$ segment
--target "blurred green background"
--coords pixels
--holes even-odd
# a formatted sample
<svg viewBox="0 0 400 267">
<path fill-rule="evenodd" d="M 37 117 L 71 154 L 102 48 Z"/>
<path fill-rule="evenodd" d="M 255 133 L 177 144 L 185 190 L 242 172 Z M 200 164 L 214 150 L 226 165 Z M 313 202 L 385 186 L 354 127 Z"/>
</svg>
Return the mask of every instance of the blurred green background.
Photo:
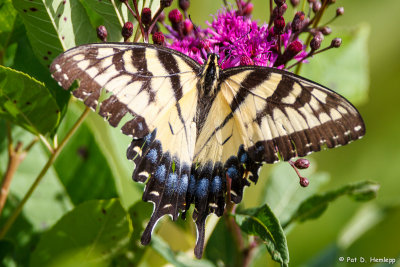
<svg viewBox="0 0 400 267">
<path fill-rule="evenodd" d="M 368 179 L 379 182 L 381 186 L 376 200 L 364 204 L 356 203 L 347 198 L 342 198 L 332 203 L 324 215 L 318 219 L 296 226 L 288 236 L 291 266 L 318 264 L 318 259 L 331 258 L 331 264 L 339 264 L 336 257 L 365 257 L 369 263 L 369 257 L 400 258 L 400 252 L 400 197 L 400 130 L 400 51 L 399 47 L 400 35 L 398 30 L 400 9 L 400 1 L 390 0 L 379 1 L 365 0 L 337 1 L 336 5 L 345 7 L 345 15 L 334 21 L 334 26 L 347 27 L 365 23 L 371 28 L 368 42 L 370 81 L 368 100 L 355 104 L 365 120 L 367 134 L 363 139 L 348 146 L 313 154 L 312 158 L 316 160 L 318 170 L 330 173 L 331 179 L 323 188 L 324 190 L 336 188 L 349 182 Z M 218 9 L 221 5 L 221 1 L 209 0 L 192 1 L 190 11 L 193 21 L 200 24 Z M 268 15 L 268 1 L 262 0 L 254 2 L 253 16 L 261 22 L 265 21 Z M 246 203 L 251 203 L 252 188 L 248 188 L 244 198 Z M 340 35 L 340 30 L 334 30 L 331 36 L 326 37 L 326 41 Z M 357 230 L 361 231 L 358 239 Z M 313 176 L 309 177 L 312 184 Z M 314 64 L 312 58 L 310 65 Z M 304 65 L 303 69 L 310 66 Z M 369 214 L 365 216 L 360 213 Z"/>
</svg>

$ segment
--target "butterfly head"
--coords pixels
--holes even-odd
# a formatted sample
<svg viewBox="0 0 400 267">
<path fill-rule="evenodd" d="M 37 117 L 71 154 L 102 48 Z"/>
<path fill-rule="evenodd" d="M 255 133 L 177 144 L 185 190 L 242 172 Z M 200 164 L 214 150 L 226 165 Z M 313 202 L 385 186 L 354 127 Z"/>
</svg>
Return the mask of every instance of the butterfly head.
<svg viewBox="0 0 400 267">
<path fill-rule="evenodd" d="M 219 54 L 209 53 L 207 57 L 207 62 L 203 65 L 203 69 L 201 73 L 201 83 L 203 86 L 203 93 L 207 95 L 213 95 L 217 88 L 219 78 L 220 74 L 220 68 L 218 63 L 219 59 Z"/>
</svg>

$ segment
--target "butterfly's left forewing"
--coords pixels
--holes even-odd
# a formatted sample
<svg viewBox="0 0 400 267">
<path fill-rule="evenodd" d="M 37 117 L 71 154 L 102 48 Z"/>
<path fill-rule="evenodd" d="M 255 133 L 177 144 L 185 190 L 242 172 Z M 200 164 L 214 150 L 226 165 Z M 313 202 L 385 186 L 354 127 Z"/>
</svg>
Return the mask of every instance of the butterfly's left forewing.
<svg viewBox="0 0 400 267">
<path fill-rule="evenodd" d="M 147 181 L 143 199 L 154 203 L 154 211 L 142 237 L 142 244 L 150 243 L 151 233 L 156 223 L 163 215 L 170 214 L 175 221 L 180 211 L 186 210 L 186 193 L 188 189 L 196 136 L 196 126 L 195 119 L 197 104 L 197 90 L 198 74 L 200 67 L 195 61 L 175 51 L 158 46 L 142 44 L 102 43 L 85 45 L 74 48 L 64 53 L 54 60 L 50 68 L 53 76 L 63 88 L 68 89 L 75 80 L 79 80 L 79 88 L 71 92 L 89 107 L 99 112 L 115 128 L 120 122 L 124 122 L 121 128 L 123 133 L 133 137 L 133 141 L 127 151 L 127 157 L 135 162 L 136 166 L 132 177 L 136 181 L 143 182 Z"/>
</svg>

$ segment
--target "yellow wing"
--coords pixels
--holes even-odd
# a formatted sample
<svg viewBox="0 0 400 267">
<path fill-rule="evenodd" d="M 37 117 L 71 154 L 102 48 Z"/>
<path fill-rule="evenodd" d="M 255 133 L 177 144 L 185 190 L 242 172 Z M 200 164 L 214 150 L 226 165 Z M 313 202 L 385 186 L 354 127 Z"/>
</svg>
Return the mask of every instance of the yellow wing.
<svg viewBox="0 0 400 267">
<path fill-rule="evenodd" d="M 170 214 L 176 221 L 179 211 L 186 210 L 186 195 L 193 158 L 196 135 L 196 126 L 195 119 L 197 104 L 197 92 L 196 87 L 198 80 L 197 74 L 200 69 L 200 65 L 188 57 L 175 51 L 156 45 L 140 44 L 103 43 L 85 45 L 74 48 L 64 53 L 54 60 L 50 69 L 54 78 L 67 90 L 75 80 L 79 80 L 79 88 L 73 91 L 73 95 L 82 100 L 89 107 L 99 112 L 112 126 L 116 127 L 121 121 L 125 123 L 121 128 L 123 133 L 133 137 L 133 141 L 127 151 L 127 158 L 134 160 L 136 166 L 133 175 L 135 181 L 143 182 L 147 181 L 143 199 L 154 203 L 155 207 L 153 214 L 142 237 L 142 243 L 146 244 L 150 241 L 152 229 L 162 215 Z"/>
</svg>

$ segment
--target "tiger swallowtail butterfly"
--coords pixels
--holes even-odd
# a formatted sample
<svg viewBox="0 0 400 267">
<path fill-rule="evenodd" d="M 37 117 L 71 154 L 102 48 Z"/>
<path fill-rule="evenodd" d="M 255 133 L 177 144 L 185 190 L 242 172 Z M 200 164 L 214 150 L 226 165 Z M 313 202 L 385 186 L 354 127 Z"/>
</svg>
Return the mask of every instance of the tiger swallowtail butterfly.
<svg viewBox="0 0 400 267">
<path fill-rule="evenodd" d="M 127 150 L 127 158 L 135 162 L 133 180 L 146 184 L 142 200 L 154 203 L 154 211 L 141 239 L 142 244 L 149 244 L 154 226 L 161 217 L 167 214 L 176 220 L 180 212 L 185 213 L 193 202 L 195 207 L 193 217 L 198 230 L 195 253 L 199 259 L 203 253 L 206 217 L 212 213 L 221 216 L 224 210 L 227 193 L 227 179 L 230 179 L 230 199 L 235 203 L 241 202 L 244 186 L 250 185 L 249 180 L 257 182 L 258 172 L 263 163 L 274 163 L 281 159 L 287 161 L 294 157 L 305 156 L 322 148 L 333 148 L 361 138 L 365 133 L 365 127 L 362 119 L 355 107 L 340 95 L 316 83 L 283 70 L 257 66 L 244 66 L 222 69 L 218 66 L 218 56 L 209 53 L 206 64 L 202 65 L 182 53 L 160 46 L 141 43 L 128 44 L 122 43 L 100 43 L 83 45 L 70 49 L 56 58 L 50 68 L 52 75 L 64 89 L 68 89 L 75 80 L 79 80 L 79 87 L 72 92 L 74 96 L 82 100 L 84 104 L 96 111 L 115 127 L 120 126 L 123 133 L 134 138 Z"/>
</svg>

